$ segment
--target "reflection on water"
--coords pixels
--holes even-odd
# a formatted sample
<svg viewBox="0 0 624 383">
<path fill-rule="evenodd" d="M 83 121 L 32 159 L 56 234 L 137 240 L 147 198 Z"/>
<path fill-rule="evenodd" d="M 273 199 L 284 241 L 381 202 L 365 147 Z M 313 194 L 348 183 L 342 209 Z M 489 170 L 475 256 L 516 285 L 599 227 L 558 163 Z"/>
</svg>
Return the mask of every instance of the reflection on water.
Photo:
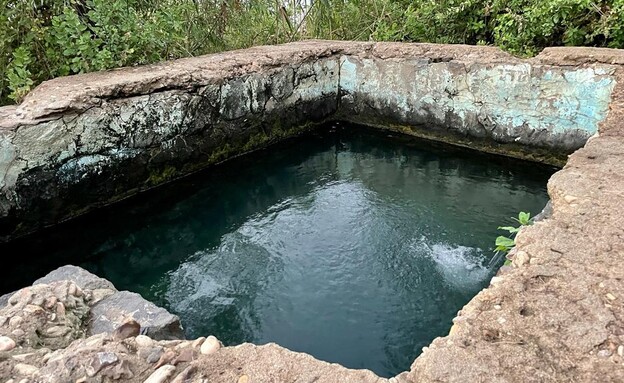
<svg viewBox="0 0 624 383">
<path fill-rule="evenodd" d="M 489 259 L 496 228 L 520 210 L 537 213 L 546 203 L 545 184 L 552 169 L 412 141 L 390 140 L 384 135 L 357 128 L 307 136 L 263 153 L 237 160 L 84 219 L 18 245 L 24 256 L 35 256 L 45 249 L 47 261 L 37 262 L 40 268 L 22 270 L 32 279 L 58 264 L 77 263 L 113 281 L 119 288 L 133 290 L 180 315 L 189 337 L 213 334 L 227 344 L 276 342 L 284 346 L 351 367 L 370 369 L 386 377 L 408 369 L 412 361 L 433 338 L 446 334 L 457 311 L 486 284 L 493 272 L 483 266 Z M 5 283 L 5 291 L 22 281 L 17 279 Z"/>
</svg>

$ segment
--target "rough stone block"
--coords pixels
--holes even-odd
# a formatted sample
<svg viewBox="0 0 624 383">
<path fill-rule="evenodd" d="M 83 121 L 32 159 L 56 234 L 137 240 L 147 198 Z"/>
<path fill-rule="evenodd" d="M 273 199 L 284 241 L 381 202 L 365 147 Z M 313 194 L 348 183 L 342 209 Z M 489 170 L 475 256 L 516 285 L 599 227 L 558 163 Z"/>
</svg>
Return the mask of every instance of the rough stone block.
<svg viewBox="0 0 624 383">
<path fill-rule="evenodd" d="M 91 307 L 91 320 L 88 329 L 88 335 L 92 335 L 102 333 L 111 333 L 127 319 L 132 318 L 138 322 L 141 326 L 141 332 L 145 335 L 157 340 L 180 339 L 184 339 L 184 333 L 178 316 L 174 315 L 146 300 L 139 294 L 126 291 L 120 291 L 106 298 Z"/>
<path fill-rule="evenodd" d="M 66 265 L 54 270 L 43 277 L 35 281 L 32 285 L 43 284 L 48 284 L 55 281 L 69 280 L 72 281 L 82 289 L 87 289 L 91 290 L 100 289 L 105 289 L 116 290 L 113 284 L 109 281 L 103 278 L 97 276 L 80 267 L 71 265 Z M 0 296 L 0 303 L 2 303 L 1 298 Z"/>
</svg>

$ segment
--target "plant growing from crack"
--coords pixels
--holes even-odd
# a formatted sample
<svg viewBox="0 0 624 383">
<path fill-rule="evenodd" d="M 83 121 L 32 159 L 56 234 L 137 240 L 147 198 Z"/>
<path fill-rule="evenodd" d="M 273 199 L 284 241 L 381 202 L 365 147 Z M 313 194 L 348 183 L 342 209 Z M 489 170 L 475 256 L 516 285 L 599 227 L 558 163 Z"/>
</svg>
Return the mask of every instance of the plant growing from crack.
<svg viewBox="0 0 624 383">
<path fill-rule="evenodd" d="M 494 250 L 495 254 L 490 262 L 490 266 L 494 265 L 499 260 L 501 256 L 506 256 L 515 246 L 515 236 L 523 227 L 531 225 L 533 222 L 529 213 L 525 212 L 520 212 L 517 218 L 514 217 L 510 218 L 520 224 L 517 226 L 502 226 L 498 227 L 498 230 L 504 230 L 510 234 L 506 236 L 502 235 L 497 237 L 495 241 L 495 248 Z M 512 260 L 506 259 L 504 265 L 510 264 Z"/>
</svg>

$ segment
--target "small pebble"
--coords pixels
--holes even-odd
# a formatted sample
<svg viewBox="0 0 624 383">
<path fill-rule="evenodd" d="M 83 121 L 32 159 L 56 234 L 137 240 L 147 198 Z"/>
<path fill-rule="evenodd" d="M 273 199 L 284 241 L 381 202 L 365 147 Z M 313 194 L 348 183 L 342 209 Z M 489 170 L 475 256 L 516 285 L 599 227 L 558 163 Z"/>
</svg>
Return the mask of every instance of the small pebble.
<svg viewBox="0 0 624 383">
<path fill-rule="evenodd" d="M 75 296 L 77 291 L 77 287 L 74 283 L 70 283 L 68 289 L 68 294 L 71 295 Z"/>
<path fill-rule="evenodd" d="M 64 304 L 61 302 L 57 302 L 56 305 L 56 312 L 57 316 L 62 317 L 64 317 L 66 312 L 66 310 Z"/>
<path fill-rule="evenodd" d="M 611 300 L 612 301 L 616 299 L 616 298 L 613 294 L 609 293 L 606 294 L 607 299 Z"/>
<path fill-rule="evenodd" d="M 602 357 L 604 358 L 608 357 L 612 355 L 612 352 L 610 350 L 604 349 L 599 351 L 598 351 L 597 355 L 598 357 Z"/>
<path fill-rule="evenodd" d="M 151 374 L 143 383 L 162 383 L 166 381 L 175 371 L 176 367 L 171 365 L 163 365 Z"/>
<path fill-rule="evenodd" d="M 9 319 L 9 325 L 12 327 L 16 327 L 20 325 L 23 321 L 22 317 L 18 316 L 14 316 Z"/>
<path fill-rule="evenodd" d="M 41 306 L 44 304 L 45 300 L 46 299 L 42 296 L 40 295 L 36 295 L 32 298 L 31 303 L 31 304 L 39 306 Z"/>
<path fill-rule="evenodd" d="M 624 357 L 624 345 L 619 345 L 617 349 L 617 353 L 620 357 Z"/>
<path fill-rule="evenodd" d="M 106 334 L 99 334 L 97 335 L 87 339 L 86 341 L 86 345 L 93 348 L 100 347 L 104 344 Z"/>
<path fill-rule="evenodd" d="M 521 251 L 517 251 L 514 257 L 514 264 L 518 266 L 522 266 L 530 261 L 530 256 L 524 251 L 519 250 Z"/>
<path fill-rule="evenodd" d="M 502 309 L 501 305 L 495 305 L 494 308 L 496 310 L 501 310 Z"/>
<path fill-rule="evenodd" d="M 239 383 L 247 383 L 249 382 L 249 378 L 248 375 L 243 375 L 239 377 L 238 382 Z"/>
<path fill-rule="evenodd" d="M 176 365 L 180 363 L 190 362 L 196 359 L 197 355 L 197 353 L 194 349 L 190 348 L 184 348 L 179 354 L 171 363 L 171 364 Z"/>
<path fill-rule="evenodd" d="M 42 361 L 44 364 L 47 363 L 54 354 L 55 353 L 49 352 L 47 353 L 43 356 Z"/>
<path fill-rule="evenodd" d="M 58 300 L 55 296 L 51 296 L 46 299 L 44 305 L 47 309 L 52 309 L 56 304 Z"/>
<path fill-rule="evenodd" d="M 570 195 L 566 195 L 565 197 L 564 195 L 564 200 L 568 203 L 572 203 L 578 200 L 578 198 L 574 196 Z"/>
<path fill-rule="evenodd" d="M 208 336 L 201 346 L 200 351 L 203 355 L 208 355 L 212 354 L 216 352 L 220 349 L 221 345 L 217 338 L 211 335 L 212 336 Z"/>
<path fill-rule="evenodd" d="M 176 353 L 172 350 L 167 350 L 167 351 L 163 353 L 154 367 L 155 368 L 160 368 L 160 367 L 168 364 L 176 357 Z"/>
<path fill-rule="evenodd" d="M 196 366 L 188 366 L 170 382 L 173 383 L 184 383 L 189 381 L 197 368 Z"/>
<path fill-rule="evenodd" d="M 86 366 L 87 375 L 91 377 L 95 376 L 98 372 L 104 368 L 115 364 L 119 361 L 119 357 L 115 353 L 111 352 L 97 352 L 92 358 L 90 364 Z"/>
<path fill-rule="evenodd" d="M 64 336 L 69 332 L 72 330 L 68 327 L 64 326 L 52 326 L 45 331 L 46 336 L 51 337 L 60 337 Z"/>
<path fill-rule="evenodd" d="M 162 347 L 152 347 L 148 348 L 144 348 L 139 350 L 138 352 L 138 356 L 144 359 L 149 363 L 152 364 L 158 362 L 163 353 L 163 351 Z"/>
<path fill-rule="evenodd" d="M 13 355 L 12 358 L 19 361 L 24 361 L 28 358 L 34 355 L 37 355 L 34 353 L 27 353 L 23 354 Z"/>
<path fill-rule="evenodd" d="M 12 331 L 11 334 L 17 338 L 20 338 L 25 335 L 25 333 L 21 328 L 20 330 L 19 328 Z"/>
<path fill-rule="evenodd" d="M 534 265 L 540 264 L 541 263 L 541 259 L 537 257 L 531 257 L 529 261 L 529 264 Z"/>
<path fill-rule="evenodd" d="M 20 292 L 18 292 L 14 294 L 9 298 L 9 301 L 8 301 L 10 305 L 15 305 L 19 302 L 19 298 Z"/>
<path fill-rule="evenodd" d="M 84 293 L 82 289 L 80 288 L 81 287 L 76 285 L 76 290 L 74 296 L 78 297 L 82 297 Z"/>
<path fill-rule="evenodd" d="M 14 365 L 13 370 L 17 373 L 24 376 L 31 376 L 37 373 L 39 370 L 38 368 L 32 365 L 21 363 L 17 363 L 19 364 Z"/>
<path fill-rule="evenodd" d="M 133 319 L 129 319 L 122 324 L 113 331 L 113 338 L 116 340 L 122 340 L 131 337 L 137 337 L 140 333 L 140 324 Z"/>
<path fill-rule="evenodd" d="M 29 304 L 24 307 L 23 311 L 29 314 L 38 314 L 44 311 L 44 309 L 39 306 Z"/>
<path fill-rule="evenodd" d="M 197 348 L 201 346 L 206 339 L 205 337 L 200 337 L 193 341 L 192 346 L 193 348 Z"/>
<path fill-rule="evenodd" d="M 153 345 L 153 340 L 149 337 L 145 335 L 137 335 L 135 338 L 135 340 L 138 346 L 141 347 L 149 347 Z"/>
<path fill-rule="evenodd" d="M 4 336 L 0 336 L 0 351 L 9 351 L 15 348 L 16 344 L 14 340 L 8 337 Z"/>
<path fill-rule="evenodd" d="M 453 324 L 450 329 L 448 334 L 449 336 L 453 335 L 457 332 L 459 328 L 458 325 L 454 324 Z"/>
<path fill-rule="evenodd" d="M 502 281 L 502 278 L 500 277 L 495 276 L 491 278 L 490 284 L 493 284 L 491 285 L 498 283 Z"/>
<path fill-rule="evenodd" d="M 178 350 L 186 348 L 190 346 L 191 346 L 192 342 L 188 341 L 183 341 L 183 342 L 175 346 L 174 349 Z"/>
</svg>

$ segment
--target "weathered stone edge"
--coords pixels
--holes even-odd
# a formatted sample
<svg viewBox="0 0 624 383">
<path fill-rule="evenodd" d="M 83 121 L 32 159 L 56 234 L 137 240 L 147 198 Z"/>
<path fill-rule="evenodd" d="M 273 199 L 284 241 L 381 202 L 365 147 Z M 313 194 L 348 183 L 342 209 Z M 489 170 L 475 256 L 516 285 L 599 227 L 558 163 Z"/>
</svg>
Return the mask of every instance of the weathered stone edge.
<svg viewBox="0 0 624 383">
<path fill-rule="evenodd" d="M 240 50 L 182 59 L 144 66 L 122 68 L 113 70 L 61 77 L 46 81 L 30 92 L 20 105 L 0 107 L 0 132 L 57 118 L 66 113 L 81 112 L 98 105 L 104 100 L 123 98 L 176 89 L 194 89 L 211 84 L 215 79 L 222 78 L 226 72 L 231 76 L 240 76 L 261 70 L 273 68 L 289 63 L 294 64 L 326 57 L 345 55 L 386 59 L 401 59 L 417 57 L 435 62 L 452 60 L 477 62 L 538 63 L 563 66 L 601 63 L 613 65 L 624 65 L 624 54 L 619 50 L 603 48 L 581 48 L 571 47 L 548 48 L 535 58 L 524 60 L 516 58 L 496 47 L 415 43 L 384 43 L 348 41 L 307 40 L 275 46 L 261 46 Z"/>
</svg>

